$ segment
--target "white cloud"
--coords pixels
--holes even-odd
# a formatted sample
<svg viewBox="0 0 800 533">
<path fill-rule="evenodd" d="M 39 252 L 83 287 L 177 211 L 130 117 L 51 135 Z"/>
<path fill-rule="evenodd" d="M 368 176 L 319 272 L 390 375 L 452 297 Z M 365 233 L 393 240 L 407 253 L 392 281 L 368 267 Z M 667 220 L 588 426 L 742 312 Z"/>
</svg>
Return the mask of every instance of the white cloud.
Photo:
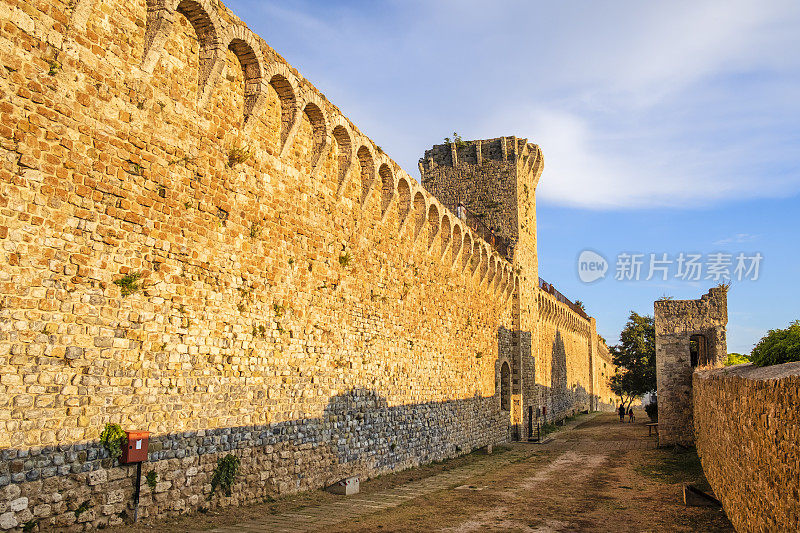
<svg viewBox="0 0 800 533">
<path fill-rule="evenodd" d="M 760 236 L 746 233 L 737 233 L 735 235 L 715 241 L 713 244 L 719 246 L 724 246 L 729 244 L 740 243 L 753 242 Z"/>
<path fill-rule="evenodd" d="M 800 117 L 800 54 L 789 53 L 800 48 L 800 3 L 789 0 L 762 2 L 751 0 L 683 0 L 666 3 L 630 1 L 573 4 L 511 0 L 486 4 L 460 0 L 429 2 L 419 0 L 369 4 L 248 2 L 264 15 L 263 31 L 255 21 L 247 21 L 306 75 L 368 135 L 372 137 L 409 172 L 416 175 L 416 162 L 425 149 L 456 129 L 467 139 L 516 134 L 542 146 L 546 169 L 540 187 L 541 198 L 555 203 L 592 208 L 696 207 L 732 200 L 785 195 L 800 192 L 800 134 L 796 125 Z"/>
</svg>

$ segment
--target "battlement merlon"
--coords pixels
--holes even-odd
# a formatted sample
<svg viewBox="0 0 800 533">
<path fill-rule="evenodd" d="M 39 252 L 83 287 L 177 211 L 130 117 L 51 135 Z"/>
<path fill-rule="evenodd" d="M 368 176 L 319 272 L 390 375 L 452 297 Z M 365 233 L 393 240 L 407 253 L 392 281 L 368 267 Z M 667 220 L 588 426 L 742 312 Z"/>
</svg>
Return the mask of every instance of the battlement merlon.
<svg viewBox="0 0 800 533">
<path fill-rule="evenodd" d="M 542 151 L 539 146 L 514 136 L 507 136 L 490 139 L 463 141 L 436 145 L 425 151 L 424 157 L 419 160 L 419 169 L 422 176 L 437 167 L 453 167 L 469 165 L 475 165 L 480 166 L 488 162 L 516 163 L 528 179 L 524 181 L 531 187 L 536 188 L 544 166 Z"/>
</svg>

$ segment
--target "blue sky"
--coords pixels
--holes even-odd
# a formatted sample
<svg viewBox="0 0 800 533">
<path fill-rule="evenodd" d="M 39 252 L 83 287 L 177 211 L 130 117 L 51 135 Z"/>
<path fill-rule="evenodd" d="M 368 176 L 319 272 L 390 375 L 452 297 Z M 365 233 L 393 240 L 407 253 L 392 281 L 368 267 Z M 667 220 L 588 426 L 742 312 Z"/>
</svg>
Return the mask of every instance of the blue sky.
<svg viewBox="0 0 800 533">
<path fill-rule="evenodd" d="M 541 145 L 546 165 L 538 191 L 540 275 L 573 299 L 582 299 L 608 341 L 614 343 L 631 310 L 652 315 L 652 301 L 660 297 L 695 298 L 715 284 L 712 280 L 614 281 L 617 253 L 670 254 L 697 252 L 762 253 L 759 280 L 735 282 L 729 294 L 728 350 L 747 353 L 765 332 L 798 318 L 800 258 L 797 235 L 800 217 L 800 4 L 794 0 L 761 2 L 740 0 L 648 2 L 634 1 L 558 2 L 510 1 L 287 1 L 227 0 L 226 4 L 317 87 L 410 174 L 418 177 L 417 161 L 426 148 L 457 131 L 466 139 L 516 135 Z M 577 278 L 576 257 L 586 247 L 599 252 L 611 262 L 607 277 L 588 286 Z"/>
</svg>

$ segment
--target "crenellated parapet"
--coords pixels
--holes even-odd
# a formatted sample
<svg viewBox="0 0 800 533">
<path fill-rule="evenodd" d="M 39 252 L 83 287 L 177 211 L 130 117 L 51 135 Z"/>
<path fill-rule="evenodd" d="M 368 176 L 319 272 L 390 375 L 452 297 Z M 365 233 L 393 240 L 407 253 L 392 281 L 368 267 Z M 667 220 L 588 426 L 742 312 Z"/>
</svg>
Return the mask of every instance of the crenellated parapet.
<svg viewBox="0 0 800 533">
<path fill-rule="evenodd" d="M 540 320 L 550 322 L 561 328 L 564 328 L 579 334 L 589 336 L 591 333 L 591 325 L 590 320 L 577 312 L 567 304 L 558 300 L 555 296 L 540 288 L 537 291 L 538 307 Z"/>
<path fill-rule="evenodd" d="M 209 108 L 214 86 L 219 83 L 226 49 L 232 51 L 240 62 L 244 76 L 243 132 L 248 133 L 263 111 L 267 91 L 273 90 L 280 100 L 281 116 L 279 158 L 288 162 L 303 117 L 307 117 L 313 127 L 312 178 L 320 178 L 321 167 L 335 142 L 338 149 L 337 193 L 340 198 L 348 187 L 356 186 L 361 192 L 361 209 L 369 209 L 367 198 L 379 190 L 381 218 L 385 221 L 391 208 L 399 211 L 399 234 L 415 242 L 427 237 L 427 248 L 432 255 L 460 270 L 492 289 L 509 296 L 515 274 L 510 262 L 495 251 L 480 234 L 461 221 L 451 209 L 423 187 L 356 127 L 310 83 L 271 49 L 269 45 L 221 3 L 210 0 L 147 0 L 144 46 L 140 65 L 128 65 L 133 69 L 140 69 L 143 84 L 158 66 L 168 38 L 178 17 L 185 17 L 195 30 L 200 47 L 197 104 L 198 109 Z M 483 142 L 486 159 L 510 158 L 531 171 L 541 164 L 541 153 L 537 146 L 512 137 Z M 72 32 L 86 31 L 86 24 L 92 9 L 97 9 L 96 0 L 79 0 L 70 15 Z M 349 172 L 354 164 L 358 173 Z M 481 152 L 481 142 L 477 142 L 477 151 Z"/>
</svg>

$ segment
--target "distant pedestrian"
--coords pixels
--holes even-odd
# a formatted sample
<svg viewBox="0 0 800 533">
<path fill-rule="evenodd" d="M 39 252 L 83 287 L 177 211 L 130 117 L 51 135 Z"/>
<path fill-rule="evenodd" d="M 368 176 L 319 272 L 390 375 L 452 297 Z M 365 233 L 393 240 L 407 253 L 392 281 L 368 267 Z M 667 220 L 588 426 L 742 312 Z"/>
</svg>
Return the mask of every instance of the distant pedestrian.
<svg viewBox="0 0 800 533">
<path fill-rule="evenodd" d="M 624 422 L 626 411 L 624 407 L 624 404 L 620 404 L 619 409 L 618 407 L 618 412 L 620 419 L 621 422 Z"/>
<path fill-rule="evenodd" d="M 629 423 L 630 423 L 634 422 L 635 418 L 634 412 L 631 406 L 628 411 Z"/>
</svg>

